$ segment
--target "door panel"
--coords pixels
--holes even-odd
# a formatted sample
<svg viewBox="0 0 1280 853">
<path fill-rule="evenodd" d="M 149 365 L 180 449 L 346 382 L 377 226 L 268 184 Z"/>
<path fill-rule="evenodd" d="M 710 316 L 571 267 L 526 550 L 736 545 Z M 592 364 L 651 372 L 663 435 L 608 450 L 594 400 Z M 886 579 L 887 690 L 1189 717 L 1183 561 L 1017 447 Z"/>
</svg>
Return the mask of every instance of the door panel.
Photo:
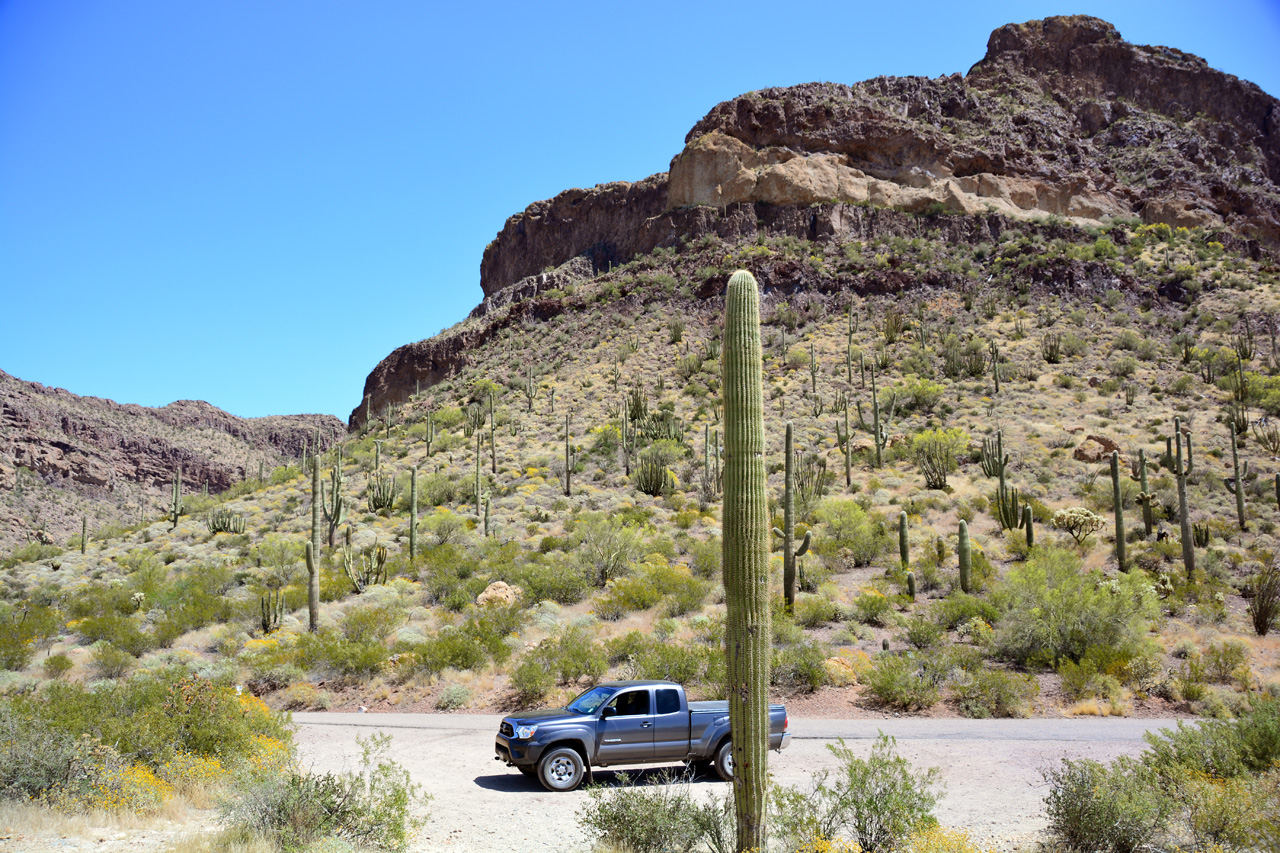
<svg viewBox="0 0 1280 853">
<path fill-rule="evenodd" d="M 648 761 L 654 757 L 654 719 L 649 689 L 620 692 L 605 707 L 616 711 L 615 715 L 602 717 L 600 724 L 601 737 L 597 760 L 603 763 L 625 763 L 631 761 Z"/>
</svg>

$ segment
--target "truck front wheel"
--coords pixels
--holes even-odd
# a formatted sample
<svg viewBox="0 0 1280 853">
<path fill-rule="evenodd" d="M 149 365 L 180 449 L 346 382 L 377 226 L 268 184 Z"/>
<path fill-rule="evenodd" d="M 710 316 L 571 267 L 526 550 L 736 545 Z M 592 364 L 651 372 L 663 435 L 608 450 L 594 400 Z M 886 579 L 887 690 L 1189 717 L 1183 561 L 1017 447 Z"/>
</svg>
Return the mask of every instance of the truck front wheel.
<svg viewBox="0 0 1280 853">
<path fill-rule="evenodd" d="M 543 756 L 539 765 L 539 779 L 546 788 L 553 792 L 565 792 L 575 790 L 581 783 L 585 774 L 582 758 L 576 750 L 570 747 L 561 747 L 552 750 Z"/>
<path fill-rule="evenodd" d="M 724 781 L 733 782 L 733 765 L 732 742 L 726 739 L 717 751 L 715 761 L 715 766 L 718 774 Z"/>
</svg>

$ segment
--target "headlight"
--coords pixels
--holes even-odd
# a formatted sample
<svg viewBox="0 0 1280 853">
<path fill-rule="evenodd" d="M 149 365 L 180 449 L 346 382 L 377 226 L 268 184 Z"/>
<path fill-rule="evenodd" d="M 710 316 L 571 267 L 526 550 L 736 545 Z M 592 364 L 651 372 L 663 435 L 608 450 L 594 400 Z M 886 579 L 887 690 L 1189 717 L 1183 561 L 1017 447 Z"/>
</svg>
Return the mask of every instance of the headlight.
<svg viewBox="0 0 1280 853">
<path fill-rule="evenodd" d="M 534 735 L 537 728 L 536 726 L 521 726 L 516 729 L 516 737 L 519 739 L 531 739 Z"/>
</svg>

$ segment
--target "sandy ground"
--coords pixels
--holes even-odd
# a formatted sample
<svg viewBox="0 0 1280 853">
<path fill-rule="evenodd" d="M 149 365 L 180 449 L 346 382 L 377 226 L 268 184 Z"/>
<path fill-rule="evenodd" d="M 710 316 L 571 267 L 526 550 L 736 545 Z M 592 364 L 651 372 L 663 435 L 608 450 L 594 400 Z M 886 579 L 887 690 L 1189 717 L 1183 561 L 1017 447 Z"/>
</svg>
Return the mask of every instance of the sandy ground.
<svg viewBox="0 0 1280 853">
<path fill-rule="evenodd" d="M 1172 719 L 1085 718 L 1009 720 L 930 719 L 791 719 L 792 742 L 786 751 L 771 754 L 770 770 L 778 784 L 804 785 L 815 770 L 837 766 L 826 745 L 842 737 L 859 755 L 866 756 L 879 730 L 896 738 L 898 751 L 918 768 L 939 767 L 945 790 L 936 813 L 943 825 L 966 828 L 977 842 L 1006 851 L 1026 849 L 1037 841 L 1044 826 L 1042 799 L 1046 790 L 1040 772 L 1065 757 L 1110 760 L 1122 754 L 1136 755 L 1144 749 L 1143 733 L 1175 725 Z M 393 737 L 393 754 L 432 797 L 427 826 L 410 849 L 418 851 L 588 851 L 591 844 L 576 825 L 575 814 L 589 799 L 583 791 L 555 795 L 493 758 L 493 742 L 501 716 L 475 715 L 295 713 L 301 761 L 317 771 L 356 767 L 360 758 L 356 738 L 379 730 Z M 705 799 L 722 793 L 726 784 L 705 777 L 692 784 L 695 795 Z M 616 784 L 613 771 L 597 771 L 597 783 Z"/>
</svg>

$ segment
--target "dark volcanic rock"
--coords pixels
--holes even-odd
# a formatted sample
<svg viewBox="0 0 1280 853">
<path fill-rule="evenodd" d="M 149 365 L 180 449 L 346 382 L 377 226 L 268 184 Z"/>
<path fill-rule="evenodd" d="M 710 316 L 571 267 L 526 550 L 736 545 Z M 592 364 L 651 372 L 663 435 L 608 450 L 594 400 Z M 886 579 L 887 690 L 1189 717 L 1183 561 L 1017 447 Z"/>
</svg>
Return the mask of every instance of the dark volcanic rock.
<svg viewBox="0 0 1280 853">
<path fill-rule="evenodd" d="M 243 419 L 201 401 L 179 401 L 157 409 L 75 395 L 65 390 L 23 381 L 0 371 L 0 493 L 8 493 L 0 510 L 0 547 L 11 546 L 36 528 L 48 530 L 58 542 L 79 531 L 80 515 L 86 513 L 97 522 L 119 520 L 123 513 L 155 514 L 161 498 L 167 494 L 175 468 L 182 467 L 186 489 L 199 491 L 206 485 L 214 494 L 256 473 L 260 461 L 268 470 L 299 457 L 318 429 L 325 448 L 345 433 L 342 422 L 330 415 L 298 415 Z"/>
</svg>

